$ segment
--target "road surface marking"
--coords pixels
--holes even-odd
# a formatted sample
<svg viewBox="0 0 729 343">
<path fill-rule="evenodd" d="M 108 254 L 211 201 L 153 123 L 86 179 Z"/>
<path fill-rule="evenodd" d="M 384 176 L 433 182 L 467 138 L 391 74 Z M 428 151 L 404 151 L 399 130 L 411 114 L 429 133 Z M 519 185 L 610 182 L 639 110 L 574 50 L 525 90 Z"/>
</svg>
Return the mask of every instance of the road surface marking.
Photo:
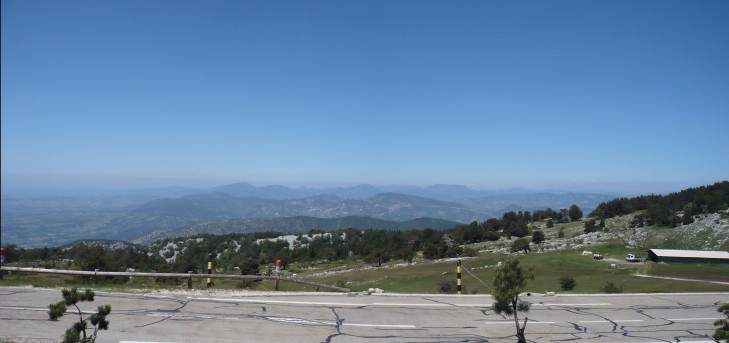
<svg viewBox="0 0 729 343">
<path fill-rule="evenodd" d="M 372 303 L 371 306 L 382 306 L 405 307 L 491 307 L 493 304 L 460 304 L 438 303 L 425 303 L 427 304 L 419 303 Z"/>
<path fill-rule="evenodd" d="M 224 302 L 245 303 L 262 303 L 271 304 L 294 305 L 308 305 L 354 307 L 371 306 L 413 307 L 490 307 L 492 304 L 456 304 L 434 303 L 384 303 L 380 302 L 374 303 L 346 303 L 324 302 L 292 301 L 261 299 L 243 299 L 221 298 L 195 297 L 188 297 L 188 299 L 206 301 Z"/>
<path fill-rule="evenodd" d="M 514 322 L 512 321 L 487 321 L 483 323 L 488 325 L 495 324 L 507 324 L 514 325 Z M 530 321 L 527 323 L 532 324 L 556 324 L 556 322 L 550 322 L 534 321 Z"/>
<path fill-rule="evenodd" d="M 348 326 L 365 327 L 372 327 L 391 328 L 416 328 L 416 326 L 414 325 L 402 325 L 382 324 L 366 324 L 346 323 L 346 322 L 341 324 L 344 326 Z"/>
<path fill-rule="evenodd" d="M 299 318 L 281 317 L 264 317 L 266 318 L 273 321 L 288 323 L 303 324 L 328 325 L 326 326 L 336 326 L 336 323 L 334 322 L 323 321 L 309 320 Z"/>
<path fill-rule="evenodd" d="M 4 306 L 0 306 L 0 309 L 11 310 L 32 311 L 48 311 L 48 307 L 37 308 L 27 307 L 22 307 Z M 65 313 L 74 314 L 78 314 L 78 311 L 75 311 L 68 307 Z M 95 314 L 96 312 L 86 310 L 82 310 L 81 313 L 86 314 Z"/>
<path fill-rule="evenodd" d="M 47 311 L 48 309 L 47 307 L 43 308 L 38 308 L 22 307 L 4 306 L 0 306 L 0 309 L 7 310 L 17 310 L 36 311 Z"/>
<path fill-rule="evenodd" d="M 455 304 L 452 306 L 461 307 L 492 307 L 493 304 Z"/>
<path fill-rule="evenodd" d="M 373 303 L 370 305 L 375 306 L 408 306 L 429 307 L 450 307 L 457 306 L 457 305 L 438 303 L 421 304 L 409 303 Z"/>
<path fill-rule="evenodd" d="M 645 320 L 594 320 L 592 321 L 578 321 L 578 323 L 612 323 L 631 322 L 642 322 Z"/>
<path fill-rule="evenodd" d="M 299 318 L 279 317 L 264 317 L 273 321 L 289 323 L 300 324 L 313 324 L 318 325 L 337 326 L 336 322 L 324 321 L 308 320 Z M 417 327 L 414 325 L 409 325 L 401 324 L 403 325 L 391 324 L 374 324 L 352 323 L 342 323 L 341 326 L 366 327 L 391 328 L 397 328 L 410 329 Z"/>
<path fill-rule="evenodd" d="M 223 302 L 246 303 L 255 303 L 278 304 L 301 305 L 310 305 L 333 306 L 349 306 L 354 307 L 369 306 L 369 304 L 338 303 L 324 302 L 316 302 L 294 301 L 290 301 L 255 299 L 234 299 L 212 298 L 202 298 L 188 297 L 188 299 L 197 300 L 210 301 Z"/>
<path fill-rule="evenodd" d="M 594 303 L 574 304 L 540 304 L 536 303 L 538 304 L 532 304 L 532 306 L 610 306 L 613 304 L 609 303 Z"/>
<path fill-rule="evenodd" d="M 677 318 L 673 319 L 667 319 L 665 320 L 674 321 L 703 321 L 723 319 L 721 318 Z"/>
</svg>

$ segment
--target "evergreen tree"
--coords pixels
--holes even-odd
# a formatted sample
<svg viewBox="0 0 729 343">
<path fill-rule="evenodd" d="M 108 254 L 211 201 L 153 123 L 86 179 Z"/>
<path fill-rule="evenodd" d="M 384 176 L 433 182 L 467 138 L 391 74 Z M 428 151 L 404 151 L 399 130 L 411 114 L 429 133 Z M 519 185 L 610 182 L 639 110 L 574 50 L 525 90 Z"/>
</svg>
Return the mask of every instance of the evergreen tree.
<svg viewBox="0 0 729 343">
<path fill-rule="evenodd" d="M 729 343 L 729 304 L 724 304 L 717 308 L 717 312 L 723 313 L 728 319 L 719 319 L 714 322 L 714 326 L 717 327 L 713 336 L 712 336 L 715 340 L 719 341 L 722 339 Z"/>
<path fill-rule="evenodd" d="M 526 238 L 519 238 L 513 242 L 511 249 L 511 252 L 517 252 L 522 250 L 525 252 L 523 253 L 528 253 L 530 250 L 530 244 L 528 239 Z"/>
<path fill-rule="evenodd" d="M 62 343 L 91 343 L 95 341 L 97 336 L 98 330 L 107 330 L 110 322 L 106 320 L 106 316 L 111 312 L 111 305 L 98 306 L 97 312 L 86 318 L 83 318 L 83 313 L 76 303 L 81 302 L 89 302 L 94 301 L 95 293 L 91 290 L 87 288 L 84 292 L 80 292 L 75 288 L 70 289 L 62 289 L 63 300 L 55 304 L 50 304 L 48 313 L 51 320 L 56 320 L 64 315 L 67 307 L 72 305 L 76 308 L 79 318 L 79 322 L 74 322 L 73 326 L 66 331 Z M 88 325 L 89 321 L 93 328 L 93 332 L 87 335 Z"/>
<path fill-rule="evenodd" d="M 545 240 L 545 236 L 543 232 L 538 230 L 537 230 L 532 233 L 532 242 L 535 244 L 539 244 Z"/>
<path fill-rule="evenodd" d="M 575 204 L 571 205 L 568 211 L 569 216 L 571 220 L 571 221 L 575 221 L 579 220 L 583 217 L 583 213 L 581 209 Z"/>
<path fill-rule="evenodd" d="M 498 314 L 513 315 L 518 343 L 526 343 L 525 330 L 527 324 L 528 318 L 524 318 L 523 324 L 520 328 L 517 312 L 528 312 L 530 308 L 530 303 L 519 301 L 519 294 L 524 291 L 528 280 L 534 279 L 532 268 L 522 268 L 518 259 L 510 258 L 500 266 L 496 268 L 496 273 L 493 285 L 493 296 L 495 301 L 491 308 Z"/>
</svg>

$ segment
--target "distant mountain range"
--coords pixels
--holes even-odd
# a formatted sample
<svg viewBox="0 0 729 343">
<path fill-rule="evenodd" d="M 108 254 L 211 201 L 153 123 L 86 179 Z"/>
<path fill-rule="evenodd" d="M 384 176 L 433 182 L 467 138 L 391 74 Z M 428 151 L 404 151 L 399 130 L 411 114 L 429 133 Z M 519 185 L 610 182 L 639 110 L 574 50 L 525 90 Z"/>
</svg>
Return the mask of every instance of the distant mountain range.
<svg viewBox="0 0 729 343">
<path fill-rule="evenodd" d="M 162 199 L 149 202 L 132 212 L 151 217 L 187 218 L 194 221 L 199 221 L 241 217 L 256 218 L 266 218 L 300 216 L 331 218 L 350 216 L 363 216 L 396 221 L 402 221 L 425 217 L 439 218 L 463 223 L 491 218 L 490 214 L 472 209 L 460 204 L 395 193 L 384 193 L 375 195 L 365 199 L 343 199 L 335 195 L 317 195 L 299 199 L 275 200 L 236 197 L 221 193 L 211 193 L 194 195 L 175 199 Z"/>
<path fill-rule="evenodd" d="M 319 189 L 309 188 L 291 188 L 278 185 L 257 187 L 247 183 L 237 183 L 214 188 L 211 190 L 237 197 L 251 197 L 264 199 L 279 200 L 299 199 L 321 195 L 330 195 L 349 200 L 358 200 L 367 199 L 382 193 L 394 193 L 459 204 L 474 210 L 486 213 L 492 216 L 499 216 L 509 210 L 535 210 L 549 207 L 554 209 L 567 208 L 573 204 L 578 204 L 585 212 L 593 210 L 599 203 L 614 199 L 616 195 L 593 193 L 576 193 L 556 190 L 549 192 L 537 192 L 521 189 L 516 189 L 496 192 L 492 191 L 474 190 L 462 185 L 454 185 L 438 184 L 425 187 L 407 186 L 385 186 L 377 187 L 365 184 L 349 187 L 343 187 Z"/>
<path fill-rule="evenodd" d="M 207 189 L 193 189 L 171 188 L 156 190 L 131 191 L 107 196 L 87 196 L 12 198 L 4 194 L 2 200 L 2 243 L 8 242 L 27 247 L 54 246 L 80 239 L 115 239 L 132 240 L 154 232 L 168 231 L 203 223 L 237 219 L 277 219 L 293 217 L 307 217 L 324 219 L 362 217 L 394 222 L 406 222 L 420 218 L 433 218 L 456 223 L 482 221 L 509 211 L 566 208 L 576 203 L 586 215 L 600 203 L 611 200 L 615 196 L 604 194 L 565 193 L 529 193 L 523 190 L 504 193 L 475 190 L 459 185 L 436 185 L 425 187 L 360 185 L 356 186 L 319 189 L 303 187 L 293 188 L 278 185 L 257 187 L 247 183 L 238 183 Z M 297 228 L 296 220 L 280 220 L 276 223 L 287 223 Z M 276 231 L 292 232 L 276 224 Z"/>
</svg>

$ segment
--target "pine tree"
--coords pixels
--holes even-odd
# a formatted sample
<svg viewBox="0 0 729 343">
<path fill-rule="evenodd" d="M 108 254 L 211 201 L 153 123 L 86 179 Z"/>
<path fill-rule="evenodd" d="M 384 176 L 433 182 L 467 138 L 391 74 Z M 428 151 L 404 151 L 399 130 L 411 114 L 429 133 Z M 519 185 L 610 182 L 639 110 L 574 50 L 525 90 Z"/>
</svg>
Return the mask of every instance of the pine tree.
<svg viewBox="0 0 729 343">
<path fill-rule="evenodd" d="M 527 324 L 528 318 L 524 318 L 523 324 L 520 328 L 517 312 L 528 312 L 530 308 L 530 303 L 519 301 L 519 294 L 523 292 L 526 286 L 528 280 L 534 279 L 532 268 L 522 268 L 518 259 L 511 258 L 496 269 L 496 275 L 493 284 L 493 296 L 495 301 L 491 308 L 498 314 L 513 315 L 516 328 L 516 335 L 519 343 L 526 343 L 525 330 Z"/>
<path fill-rule="evenodd" d="M 76 303 L 85 301 L 90 302 L 94 301 L 95 293 L 91 290 L 87 288 L 84 292 L 80 292 L 75 288 L 69 289 L 62 289 L 63 300 L 55 304 L 50 304 L 48 313 L 51 320 L 56 320 L 65 314 L 67 307 L 73 305 L 76 309 L 79 317 L 79 321 L 75 322 L 73 326 L 66 331 L 62 343 L 89 343 L 94 342 L 97 336 L 98 330 L 107 330 L 110 322 L 106 320 L 106 316 L 111 312 L 111 305 L 98 306 L 97 312 L 87 318 L 83 318 L 82 312 Z M 93 328 L 93 332 L 87 336 L 88 322 L 90 322 Z"/>
</svg>

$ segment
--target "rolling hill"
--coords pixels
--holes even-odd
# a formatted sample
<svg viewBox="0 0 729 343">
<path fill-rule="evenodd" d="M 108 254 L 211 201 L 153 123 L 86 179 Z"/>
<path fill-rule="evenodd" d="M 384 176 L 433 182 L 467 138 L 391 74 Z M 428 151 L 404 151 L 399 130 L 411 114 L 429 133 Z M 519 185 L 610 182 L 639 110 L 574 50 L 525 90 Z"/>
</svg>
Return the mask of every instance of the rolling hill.
<svg viewBox="0 0 729 343">
<path fill-rule="evenodd" d="M 320 218 L 304 216 L 291 217 L 271 218 L 267 219 L 245 218 L 211 222 L 190 225 L 174 230 L 152 232 L 131 241 L 136 244 L 148 244 L 161 239 L 170 238 L 192 236 L 199 234 L 214 234 L 263 232 L 267 231 L 287 233 L 302 233 L 314 229 L 328 231 L 347 228 L 365 229 L 370 228 L 393 230 L 402 230 L 431 228 L 437 230 L 443 230 L 451 228 L 459 223 L 431 218 L 421 218 L 400 222 L 357 216 L 350 216 L 338 218 Z"/>
<path fill-rule="evenodd" d="M 394 221 L 406 221 L 419 218 L 436 218 L 461 223 L 468 223 L 475 220 L 481 221 L 501 214 L 507 210 L 532 210 L 550 207 L 554 209 L 565 208 L 574 203 L 587 212 L 612 196 L 603 194 L 551 193 L 531 193 L 523 192 L 503 193 L 475 190 L 459 185 L 436 185 L 425 187 L 403 186 L 389 186 L 377 187 L 365 184 L 356 186 L 318 189 L 305 187 L 293 188 L 277 185 L 257 187 L 246 183 L 239 183 L 208 189 L 190 189 L 187 195 L 173 197 L 168 189 L 131 192 L 128 196 L 120 193 L 112 196 L 24 197 L 13 198 L 4 194 L 2 201 L 2 241 L 17 244 L 22 247 L 55 246 L 81 239 L 116 239 L 127 240 L 142 236 L 150 232 L 171 230 L 194 224 L 238 218 L 274 218 L 304 216 L 326 218 L 358 216 Z M 175 194 L 185 193 L 186 189 L 174 189 Z"/>
</svg>

